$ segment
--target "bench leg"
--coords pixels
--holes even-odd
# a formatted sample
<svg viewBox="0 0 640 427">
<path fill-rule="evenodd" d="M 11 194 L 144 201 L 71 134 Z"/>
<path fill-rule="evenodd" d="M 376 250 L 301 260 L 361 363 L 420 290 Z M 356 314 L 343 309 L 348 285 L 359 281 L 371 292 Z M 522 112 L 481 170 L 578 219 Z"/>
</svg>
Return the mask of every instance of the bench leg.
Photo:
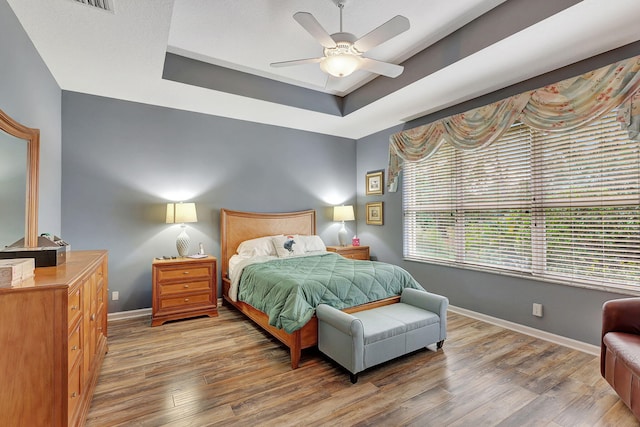
<svg viewBox="0 0 640 427">
<path fill-rule="evenodd" d="M 437 345 L 437 349 L 441 349 L 443 347 L 444 341 L 445 340 L 442 340 L 438 342 Z"/>
<path fill-rule="evenodd" d="M 350 373 L 350 379 L 352 384 L 355 384 L 356 383 L 358 378 L 357 379 L 357 374 Z"/>
</svg>

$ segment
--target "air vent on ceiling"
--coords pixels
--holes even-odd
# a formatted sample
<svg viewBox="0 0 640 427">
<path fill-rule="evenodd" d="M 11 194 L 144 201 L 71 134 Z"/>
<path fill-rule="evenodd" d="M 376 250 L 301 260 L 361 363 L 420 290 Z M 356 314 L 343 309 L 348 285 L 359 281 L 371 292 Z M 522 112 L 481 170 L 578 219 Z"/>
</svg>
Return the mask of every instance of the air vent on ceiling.
<svg viewBox="0 0 640 427">
<path fill-rule="evenodd" d="M 113 12 L 113 0 L 71 0 L 97 9 Z"/>
</svg>

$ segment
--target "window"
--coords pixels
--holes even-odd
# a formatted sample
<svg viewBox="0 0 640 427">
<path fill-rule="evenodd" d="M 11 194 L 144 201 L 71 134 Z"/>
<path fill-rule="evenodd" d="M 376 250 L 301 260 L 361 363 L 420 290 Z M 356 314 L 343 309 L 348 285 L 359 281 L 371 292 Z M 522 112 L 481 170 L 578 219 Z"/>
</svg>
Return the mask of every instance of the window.
<svg viewBox="0 0 640 427">
<path fill-rule="evenodd" d="M 490 146 L 476 151 L 460 151 L 445 143 L 430 159 L 416 163 L 405 163 L 403 175 L 404 253 L 406 259 L 486 269 L 565 283 L 640 290 L 640 142 L 630 141 L 612 113 L 579 129 L 562 133 L 541 133 L 517 123 L 508 133 Z"/>
</svg>

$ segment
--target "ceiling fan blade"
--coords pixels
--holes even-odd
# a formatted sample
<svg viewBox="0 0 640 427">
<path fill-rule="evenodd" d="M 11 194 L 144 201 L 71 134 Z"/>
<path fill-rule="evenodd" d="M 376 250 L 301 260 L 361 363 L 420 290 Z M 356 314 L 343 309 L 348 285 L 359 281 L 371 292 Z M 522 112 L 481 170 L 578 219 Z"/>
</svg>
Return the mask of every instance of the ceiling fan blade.
<svg viewBox="0 0 640 427">
<path fill-rule="evenodd" d="M 310 13 L 304 12 L 298 12 L 293 15 L 293 18 L 325 48 L 332 48 L 336 47 L 336 43 L 326 31 Z"/>
<path fill-rule="evenodd" d="M 393 78 L 397 77 L 404 71 L 404 67 L 399 65 L 375 60 L 368 58 L 361 58 L 360 63 L 360 68 L 371 72 Z"/>
<path fill-rule="evenodd" d="M 307 58 L 309 59 L 304 59 L 287 61 L 271 63 L 270 66 L 275 68 L 282 67 L 286 67 L 300 65 L 320 62 L 323 58 Z"/>
<path fill-rule="evenodd" d="M 398 15 L 373 30 L 359 39 L 354 43 L 354 47 L 360 52 L 365 52 L 408 30 L 410 27 L 409 21 L 405 16 Z"/>
</svg>

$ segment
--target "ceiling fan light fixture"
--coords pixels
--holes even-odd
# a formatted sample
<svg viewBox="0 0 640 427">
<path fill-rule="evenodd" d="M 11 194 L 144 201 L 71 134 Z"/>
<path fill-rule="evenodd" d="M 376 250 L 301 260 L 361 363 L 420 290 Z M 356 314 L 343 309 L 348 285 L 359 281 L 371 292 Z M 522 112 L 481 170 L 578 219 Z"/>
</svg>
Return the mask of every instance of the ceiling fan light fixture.
<svg viewBox="0 0 640 427">
<path fill-rule="evenodd" d="M 336 77 L 344 77 L 348 76 L 358 69 L 359 65 L 359 57 L 352 54 L 339 54 L 337 55 L 329 56 L 322 59 L 320 63 L 320 67 L 324 72 Z"/>
</svg>

